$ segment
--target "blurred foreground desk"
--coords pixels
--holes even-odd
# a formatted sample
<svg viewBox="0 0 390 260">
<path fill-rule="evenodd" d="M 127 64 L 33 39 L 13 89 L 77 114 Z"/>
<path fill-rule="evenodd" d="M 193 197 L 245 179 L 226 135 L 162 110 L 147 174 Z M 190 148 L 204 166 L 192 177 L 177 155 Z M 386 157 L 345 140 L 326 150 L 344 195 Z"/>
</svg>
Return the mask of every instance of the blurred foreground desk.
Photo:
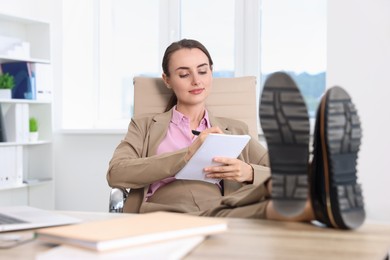
<svg viewBox="0 0 390 260">
<path fill-rule="evenodd" d="M 229 231 L 210 236 L 184 258 L 187 259 L 292 259 L 306 260 L 319 259 L 355 259 L 365 259 L 369 260 L 378 259 L 387 259 L 390 248 L 390 225 L 366 222 L 361 228 L 353 231 L 343 231 L 317 227 L 311 224 L 242 219 L 229 219 Z M 50 246 L 38 241 L 33 241 L 13 248 L 0 250 L 0 259 L 34 259 L 38 253 L 50 250 Z M 97 220 L 115 217 L 121 217 L 122 214 L 69 212 L 60 212 L 86 220 Z"/>
</svg>

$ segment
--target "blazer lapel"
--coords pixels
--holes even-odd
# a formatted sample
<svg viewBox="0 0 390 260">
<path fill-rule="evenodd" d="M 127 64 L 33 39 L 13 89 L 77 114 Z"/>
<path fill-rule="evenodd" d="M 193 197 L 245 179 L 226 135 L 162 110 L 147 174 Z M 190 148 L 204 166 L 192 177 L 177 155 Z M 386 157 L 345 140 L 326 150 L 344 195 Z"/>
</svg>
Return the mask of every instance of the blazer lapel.
<svg viewBox="0 0 390 260">
<path fill-rule="evenodd" d="M 213 116 L 209 111 L 209 118 L 211 126 L 217 126 L 226 134 L 231 134 L 231 131 L 229 130 L 229 126 L 224 122 L 218 118 Z"/>
<path fill-rule="evenodd" d="M 162 139 L 166 136 L 171 118 L 172 114 L 171 110 L 164 113 L 158 114 L 157 115 L 153 117 L 153 123 L 150 128 L 149 133 L 148 152 L 148 156 L 155 155 L 159 144 L 161 143 Z"/>
</svg>

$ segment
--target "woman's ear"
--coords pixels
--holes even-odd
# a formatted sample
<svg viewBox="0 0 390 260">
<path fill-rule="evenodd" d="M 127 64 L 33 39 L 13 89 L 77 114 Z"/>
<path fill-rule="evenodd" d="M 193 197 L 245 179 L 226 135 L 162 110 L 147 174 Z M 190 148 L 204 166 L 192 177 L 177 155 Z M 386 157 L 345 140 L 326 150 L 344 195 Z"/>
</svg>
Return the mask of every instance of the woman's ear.
<svg viewBox="0 0 390 260">
<path fill-rule="evenodd" d="M 162 75 L 162 78 L 165 84 L 168 89 L 171 89 L 169 82 L 169 78 L 164 72 Z"/>
</svg>

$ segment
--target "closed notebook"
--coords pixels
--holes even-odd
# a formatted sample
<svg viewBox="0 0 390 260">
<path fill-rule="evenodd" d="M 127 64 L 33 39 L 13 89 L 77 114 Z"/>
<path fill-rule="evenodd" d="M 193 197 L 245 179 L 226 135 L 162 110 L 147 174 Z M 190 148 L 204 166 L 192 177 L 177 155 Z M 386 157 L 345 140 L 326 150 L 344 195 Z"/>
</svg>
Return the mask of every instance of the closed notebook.
<svg viewBox="0 0 390 260">
<path fill-rule="evenodd" d="M 224 231 L 227 229 L 227 223 L 225 219 L 192 216 L 178 213 L 160 212 L 123 216 L 101 221 L 97 221 L 89 222 L 67 226 L 48 228 L 37 230 L 38 239 L 57 244 L 65 244 L 77 246 L 99 251 L 105 251 L 157 242 L 186 237 L 202 235 L 207 235 Z"/>
</svg>

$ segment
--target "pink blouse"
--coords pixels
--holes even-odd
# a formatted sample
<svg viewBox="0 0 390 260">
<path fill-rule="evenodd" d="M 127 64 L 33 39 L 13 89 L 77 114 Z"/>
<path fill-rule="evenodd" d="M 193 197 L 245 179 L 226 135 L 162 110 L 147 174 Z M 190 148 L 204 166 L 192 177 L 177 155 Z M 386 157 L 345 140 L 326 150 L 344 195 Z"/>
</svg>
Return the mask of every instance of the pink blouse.
<svg viewBox="0 0 390 260">
<path fill-rule="evenodd" d="M 190 129 L 190 122 L 188 118 L 176 110 L 176 107 L 174 107 L 171 120 L 168 129 L 167 133 L 165 137 L 160 144 L 158 148 L 156 153 L 157 155 L 178 150 L 189 146 L 198 137 L 191 134 L 191 130 L 203 131 L 204 130 L 211 127 L 209 120 L 208 113 L 205 109 L 205 114 L 199 125 L 196 129 Z M 176 180 L 176 177 L 169 177 L 162 180 L 152 183 L 149 188 L 148 192 L 146 196 L 146 200 L 152 196 L 156 191 L 158 189 L 167 184 Z"/>
</svg>

